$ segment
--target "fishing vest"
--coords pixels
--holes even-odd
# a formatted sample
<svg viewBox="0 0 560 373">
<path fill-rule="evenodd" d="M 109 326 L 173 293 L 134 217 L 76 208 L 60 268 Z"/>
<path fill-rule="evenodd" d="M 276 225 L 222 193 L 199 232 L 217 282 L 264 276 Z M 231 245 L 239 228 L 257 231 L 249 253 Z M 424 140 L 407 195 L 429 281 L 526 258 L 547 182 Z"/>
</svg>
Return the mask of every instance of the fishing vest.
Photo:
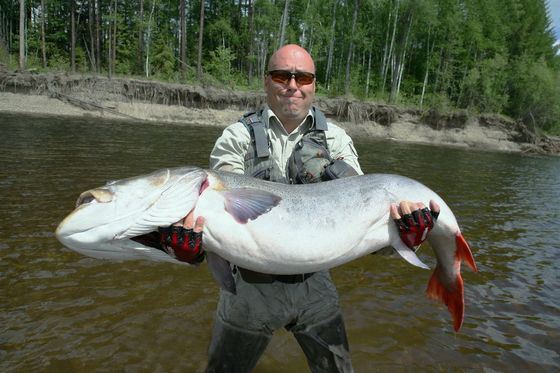
<svg viewBox="0 0 560 373">
<path fill-rule="evenodd" d="M 245 174 L 254 177 L 265 180 L 289 184 L 297 182 L 284 174 L 277 164 L 272 158 L 272 145 L 269 138 L 268 132 L 269 126 L 268 121 L 262 119 L 264 108 L 256 112 L 250 112 L 244 115 L 240 120 L 248 130 L 251 138 L 250 144 L 244 159 Z M 312 143 L 317 144 L 325 150 L 326 157 L 329 159 L 327 142 L 325 133 L 328 129 L 326 118 L 319 109 L 312 107 L 314 122 L 310 129 L 305 133 L 294 149 L 294 152 L 301 150 L 304 143 Z M 291 174 L 288 169 L 287 175 Z"/>
</svg>

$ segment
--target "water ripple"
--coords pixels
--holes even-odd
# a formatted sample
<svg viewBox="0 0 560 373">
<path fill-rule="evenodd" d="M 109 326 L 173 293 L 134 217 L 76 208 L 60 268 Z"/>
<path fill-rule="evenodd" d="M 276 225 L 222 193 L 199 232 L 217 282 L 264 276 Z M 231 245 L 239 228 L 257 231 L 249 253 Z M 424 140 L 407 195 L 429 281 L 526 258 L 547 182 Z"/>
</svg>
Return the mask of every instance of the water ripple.
<svg viewBox="0 0 560 373">
<path fill-rule="evenodd" d="M 143 125 L 87 119 L 1 117 L 0 158 L 0 280 L 2 284 L 0 322 L 0 371 L 146 371 L 203 371 L 218 291 L 205 265 L 196 270 L 173 265 L 138 262 L 114 263 L 86 258 L 61 247 L 52 233 L 83 190 L 102 185 L 108 180 L 145 173 L 158 168 L 188 164 L 204 166 L 219 129 Z M 432 371 L 509 371 L 513 370 L 548 371 L 560 370 L 560 293 L 557 282 L 560 271 L 560 202 L 560 159 L 528 156 L 358 140 L 356 144 L 365 172 L 398 173 L 413 177 L 433 187 L 452 207 L 471 246 L 480 271 L 475 274 L 464 268 L 466 315 L 461 333 L 454 333 L 446 308 L 425 298 L 425 289 L 431 273 L 411 266 L 400 259 L 373 255 L 332 270 L 340 295 L 351 347 L 352 359 L 357 371 L 411 370 Z M 300 348 L 287 331 L 278 331 L 256 371 L 300 371 L 308 369 Z M 421 259 L 432 265 L 436 262 L 428 246 L 420 251 Z"/>
</svg>

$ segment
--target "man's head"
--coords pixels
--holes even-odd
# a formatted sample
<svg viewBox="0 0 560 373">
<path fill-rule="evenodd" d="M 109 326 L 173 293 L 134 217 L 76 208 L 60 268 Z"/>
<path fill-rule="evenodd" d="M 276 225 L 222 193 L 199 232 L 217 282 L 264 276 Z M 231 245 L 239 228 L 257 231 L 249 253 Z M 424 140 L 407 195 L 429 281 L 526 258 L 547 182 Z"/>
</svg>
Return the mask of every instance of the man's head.
<svg viewBox="0 0 560 373">
<path fill-rule="evenodd" d="M 307 51 L 298 45 L 290 44 L 284 46 L 279 49 L 271 56 L 268 66 L 268 72 L 264 84 L 267 97 L 267 102 L 269 106 L 282 122 L 290 133 L 306 116 L 312 104 L 315 93 L 315 65 L 313 59 Z M 313 77 L 307 74 L 296 74 L 299 73 L 312 73 Z M 285 73 L 291 71 L 292 75 Z M 271 71 L 276 73 L 270 74 Z"/>
</svg>

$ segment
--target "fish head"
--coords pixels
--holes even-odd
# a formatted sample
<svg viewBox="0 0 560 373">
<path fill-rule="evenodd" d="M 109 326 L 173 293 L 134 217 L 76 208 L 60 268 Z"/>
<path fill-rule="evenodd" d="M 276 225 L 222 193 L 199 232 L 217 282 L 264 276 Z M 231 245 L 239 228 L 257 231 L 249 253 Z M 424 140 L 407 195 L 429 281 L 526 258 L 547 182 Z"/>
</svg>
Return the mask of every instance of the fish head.
<svg viewBox="0 0 560 373">
<path fill-rule="evenodd" d="M 59 225 L 56 231 L 56 236 L 63 245 L 73 250 L 92 257 L 112 259 L 134 259 L 153 255 L 155 260 L 165 260 L 172 257 L 154 247 L 137 242 L 136 238 L 158 231 L 158 227 L 166 227 L 180 220 L 194 208 L 207 177 L 205 170 L 194 167 L 183 167 L 181 168 L 159 170 L 147 175 L 109 182 L 104 186 L 81 193 L 76 203 L 76 207 Z"/>
</svg>

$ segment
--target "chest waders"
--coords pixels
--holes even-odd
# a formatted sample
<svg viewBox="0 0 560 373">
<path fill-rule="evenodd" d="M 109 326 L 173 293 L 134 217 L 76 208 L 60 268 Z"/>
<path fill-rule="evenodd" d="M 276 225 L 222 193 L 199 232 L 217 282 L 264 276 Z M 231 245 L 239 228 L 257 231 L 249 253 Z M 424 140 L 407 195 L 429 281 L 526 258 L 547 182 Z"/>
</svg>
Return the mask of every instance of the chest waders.
<svg viewBox="0 0 560 373">
<path fill-rule="evenodd" d="M 283 327 L 292 332 L 303 351 L 312 372 L 353 372 L 345 328 L 338 302 L 338 295 L 328 271 L 295 275 L 273 275 L 255 272 L 235 267 L 237 278 L 237 296 L 221 290 L 217 316 L 209 349 L 207 372 L 251 372 L 265 350 L 275 329 Z M 244 159 L 245 174 L 265 180 L 283 183 L 299 183 L 316 182 L 341 177 L 346 173 L 356 172 L 351 167 L 340 160 L 342 172 L 327 175 L 329 166 L 335 163 L 329 155 L 325 132 L 328 128 L 325 116 L 318 109 L 313 108 L 315 123 L 297 144 L 288 162 L 287 178 L 272 157 L 272 147 L 268 134 L 268 121 L 262 120 L 262 111 L 247 114 L 240 120 L 250 133 L 251 141 Z M 289 299 L 298 299 L 294 313 L 302 316 L 291 316 L 286 320 L 281 308 L 274 305 L 279 291 L 290 293 Z M 260 323 L 254 320 L 263 320 L 264 329 L 254 325 Z M 310 284 L 301 285 L 302 281 Z"/>
</svg>

